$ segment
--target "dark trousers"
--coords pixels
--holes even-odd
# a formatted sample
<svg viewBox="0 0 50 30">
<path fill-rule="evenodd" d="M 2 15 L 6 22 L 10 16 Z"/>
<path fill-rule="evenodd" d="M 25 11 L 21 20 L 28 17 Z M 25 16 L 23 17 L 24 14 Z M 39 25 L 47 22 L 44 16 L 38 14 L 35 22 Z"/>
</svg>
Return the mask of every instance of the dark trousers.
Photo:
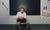
<svg viewBox="0 0 50 30">
<path fill-rule="evenodd" d="M 26 19 L 17 19 L 17 22 L 24 23 L 26 23 Z"/>
<path fill-rule="evenodd" d="M 28 29 L 25 27 L 28 25 L 24 24 L 20 24 L 20 26 L 17 26 L 17 30 L 21 30 L 26 29 L 24 30 Z M 17 19 L 17 22 L 24 23 L 26 23 L 26 19 Z M 18 28 L 21 27 L 21 29 Z"/>
</svg>

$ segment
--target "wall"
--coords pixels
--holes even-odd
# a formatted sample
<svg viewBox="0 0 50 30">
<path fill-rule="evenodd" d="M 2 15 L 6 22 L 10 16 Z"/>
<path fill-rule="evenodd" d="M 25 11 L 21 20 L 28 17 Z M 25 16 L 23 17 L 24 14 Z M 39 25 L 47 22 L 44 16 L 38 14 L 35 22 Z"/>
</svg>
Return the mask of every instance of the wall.
<svg viewBox="0 0 50 30">
<path fill-rule="evenodd" d="M 0 24 L 7 24 L 8 23 L 9 15 L 8 16 L 8 11 L 2 4 L 3 1 L 9 9 L 9 0 L 5 0 L 4 2 L 4 0 L 0 0 Z"/>
<path fill-rule="evenodd" d="M 9 16 L 9 0 L 0 0 L 0 24 L 16 24 L 16 16 Z M 36 15 L 28 16 L 27 14 L 27 20 L 32 24 L 50 24 L 50 19 L 41 19 L 41 15 L 39 16 L 34 16 Z M 41 10 L 40 8 L 41 12 L 43 10 L 43 6 L 47 4 L 44 2 L 47 2 L 47 0 L 41 0 L 40 4 L 41 6 Z M 4 2 L 8 9 L 8 11 L 2 4 L 2 2 Z"/>
</svg>

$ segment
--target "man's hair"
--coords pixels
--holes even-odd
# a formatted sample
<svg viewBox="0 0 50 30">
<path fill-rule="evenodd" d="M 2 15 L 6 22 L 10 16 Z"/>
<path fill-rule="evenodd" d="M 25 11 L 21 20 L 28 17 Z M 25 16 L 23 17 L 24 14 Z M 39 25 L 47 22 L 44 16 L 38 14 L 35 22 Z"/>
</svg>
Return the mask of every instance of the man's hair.
<svg viewBox="0 0 50 30">
<path fill-rule="evenodd" d="M 25 10 L 26 9 L 22 8 L 19 10 L 23 9 L 25 12 Z"/>
<path fill-rule="evenodd" d="M 24 8 L 20 8 L 23 9 L 24 11 Z"/>
</svg>

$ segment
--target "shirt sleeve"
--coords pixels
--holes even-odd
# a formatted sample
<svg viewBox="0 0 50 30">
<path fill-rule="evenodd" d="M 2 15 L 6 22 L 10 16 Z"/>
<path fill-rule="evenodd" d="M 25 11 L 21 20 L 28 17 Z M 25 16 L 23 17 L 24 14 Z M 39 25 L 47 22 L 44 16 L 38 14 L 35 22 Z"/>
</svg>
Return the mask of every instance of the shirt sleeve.
<svg viewBox="0 0 50 30">
<path fill-rule="evenodd" d="M 19 13 L 17 13 L 16 18 L 18 18 L 19 17 Z"/>
<path fill-rule="evenodd" d="M 26 13 L 24 13 L 24 18 L 26 18 Z"/>
</svg>

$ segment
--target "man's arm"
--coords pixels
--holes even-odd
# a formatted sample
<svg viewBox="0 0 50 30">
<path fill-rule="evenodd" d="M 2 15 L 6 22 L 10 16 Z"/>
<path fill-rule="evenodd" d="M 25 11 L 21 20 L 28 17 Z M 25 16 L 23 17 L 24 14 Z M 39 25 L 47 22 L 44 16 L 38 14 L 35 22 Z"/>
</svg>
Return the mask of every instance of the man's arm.
<svg viewBox="0 0 50 30">
<path fill-rule="evenodd" d="M 19 11 L 16 16 L 16 20 L 19 19 Z"/>
<path fill-rule="evenodd" d="M 18 19 L 22 19 L 22 17 L 19 17 L 20 13 L 18 12 L 16 16 L 16 21 Z"/>
<path fill-rule="evenodd" d="M 24 15 L 23 19 L 26 19 L 26 13 L 24 13 Z"/>
</svg>

